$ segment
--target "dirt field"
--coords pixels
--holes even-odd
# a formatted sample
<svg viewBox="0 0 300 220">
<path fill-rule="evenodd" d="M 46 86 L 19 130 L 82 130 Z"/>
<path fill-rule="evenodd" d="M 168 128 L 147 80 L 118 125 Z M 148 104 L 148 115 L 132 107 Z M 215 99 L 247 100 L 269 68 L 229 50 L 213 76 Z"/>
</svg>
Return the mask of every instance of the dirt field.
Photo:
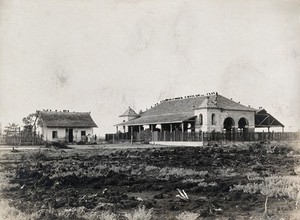
<svg viewBox="0 0 300 220">
<path fill-rule="evenodd" d="M 298 177 L 300 173 L 298 155 L 300 151 L 294 146 L 290 144 L 262 144 L 253 143 L 249 144 L 235 144 L 220 146 L 216 145 L 204 147 L 174 147 L 162 148 L 145 145 L 140 148 L 126 148 L 126 145 L 109 145 L 93 147 L 86 149 L 79 148 L 69 149 L 55 149 L 51 148 L 24 150 L 20 148 L 15 152 L 1 150 L 1 190 L 2 206 L 6 204 L 9 211 L 3 210 L 2 218 L 39 219 L 130 219 L 128 212 L 134 216 L 134 210 L 144 211 L 144 215 L 149 214 L 153 220 L 164 219 L 253 219 L 293 219 L 298 200 L 300 196 L 300 185 Z M 145 217 L 139 219 L 151 219 Z M 183 190 L 187 193 L 185 197 Z"/>
</svg>

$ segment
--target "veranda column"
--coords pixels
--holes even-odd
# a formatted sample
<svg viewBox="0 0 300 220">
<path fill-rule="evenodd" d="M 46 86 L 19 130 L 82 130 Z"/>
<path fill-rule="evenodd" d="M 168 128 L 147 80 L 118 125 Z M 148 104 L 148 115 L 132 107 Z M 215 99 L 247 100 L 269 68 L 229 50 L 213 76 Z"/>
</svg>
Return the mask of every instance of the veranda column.
<svg viewBox="0 0 300 220">
<path fill-rule="evenodd" d="M 173 137 L 172 132 L 172 122 L 170 125 L 170 139 L 172 142 Z"/>
</svg>

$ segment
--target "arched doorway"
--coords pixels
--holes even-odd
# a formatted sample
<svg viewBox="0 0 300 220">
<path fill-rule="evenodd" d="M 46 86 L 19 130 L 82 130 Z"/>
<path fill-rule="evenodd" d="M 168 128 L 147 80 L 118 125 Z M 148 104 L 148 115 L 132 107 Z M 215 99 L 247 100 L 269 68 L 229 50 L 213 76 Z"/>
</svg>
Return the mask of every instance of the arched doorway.
<svg viewBox="0 0 300 220">
<path fill-rule="evenodd" d="M 228 117 L 224 120 L 223 127 L 224 125 L 223 129 L 225 129 L 226 140 L 232 140 L 234 131 L 233 132 L 233 127 L 235 124 L 234 120 L 230 117 Z"/>
<path fill-rule="evenodd" d="M 242 131 L 246 131 L 248 123 L 247 119 L 243 118 L 240 118 L 238 122 L 238 128 L 242 130 Z"/>
</svg>

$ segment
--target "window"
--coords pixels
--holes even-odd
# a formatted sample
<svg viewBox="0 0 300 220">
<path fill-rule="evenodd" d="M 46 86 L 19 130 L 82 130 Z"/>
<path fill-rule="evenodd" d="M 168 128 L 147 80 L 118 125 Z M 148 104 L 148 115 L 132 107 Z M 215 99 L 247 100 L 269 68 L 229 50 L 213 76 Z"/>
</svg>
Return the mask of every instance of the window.
<svg viewBox="0 0 300 220">
<path fill-rule="evenodd" d="M 203 125 L 203 115 L 201 113 L 199 116 L 199 124 L 202 125 Z"/>
<path fill-rule="evenodd" d="M 86 131 L 81 131 L 81 136 L 86 136 Z"/>
<path fill-rule="evenodd" d="M 58 132 L 56 131 L 52 131 L 52 138 L 58 138 Z"/>
<path fill-rule="evenodd" d="M 211 121 L 212 121 L 212 125 L 216 125 L 215 116 L 215 114 L 212 114 Z"/>
</svg>

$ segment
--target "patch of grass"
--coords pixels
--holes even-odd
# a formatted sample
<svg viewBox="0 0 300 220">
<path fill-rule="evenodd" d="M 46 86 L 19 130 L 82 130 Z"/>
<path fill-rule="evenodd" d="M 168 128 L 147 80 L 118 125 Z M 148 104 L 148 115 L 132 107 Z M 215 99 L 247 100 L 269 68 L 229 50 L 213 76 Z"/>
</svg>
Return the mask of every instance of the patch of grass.
<svg viewBox="0 0 300 220">
<path fill-rule="evenodd" d="M 183 212 L 176 216 L 177 219 L 180 220 L 196 220 L 200 215 L 200 214 L 192 212 L 184 211 L 186 212 Z"/>
<path fill-rule="evenodd" d="M 125 216 L 127 218 L 130 220 L 149 220 L 153 217 L 152 216 L 153 209 L 146 210 L 145 206 L 142 206 L 135 210 L 131 213 L 126 213 Z"/>
<path fill-rule="evenodd" d="M 115 214 L 109 211 L 101 211 L 100 213 L 98 212 L 93 212 L 87 213 L 81 217 L 83 217 L 83 219 L 92 220 L 117 220 L 118 218 L 119 217 Z"/>
<path fill-rule="evenodd" d="M 253 181 L 263 180 L 264 178 L 259 176 L 261 175 L 260 174 L 255 172 L 247 172 L 246 175 L 248 180 Z"/>
<path fill-rule="evenodd" d="M 21 219 L 30 219 L 30 215 L 24 213 L 10 205 L 9 204 L 7 200 L 2 200 L 4 199 L 0 200 L 0 208 L 1 206 L 0 213 L 0 219 L 12 220 Z"/>
<path fill-rule="evenodd" d="M 218 175 L 225 177 L 233 177 L 238 175 L 237 171 L 236 173 L 235 170 L 232 168 L 227 168 L 225 169 L 219 169 L 217 172 Z"/>
<path fill-rule="evenodd" d="M 165 167 L 161 169 L 159 175 L 160 177 L 165 178 L 170 176 L 183 177 L 191 176 L 195 177 L 196 176 L 200 176 L 198 177 L 204 176 L 208 174 L 208 171 L 198 171 L 191 169 L 180 168 L 172 167 Z"/>
</svg>

